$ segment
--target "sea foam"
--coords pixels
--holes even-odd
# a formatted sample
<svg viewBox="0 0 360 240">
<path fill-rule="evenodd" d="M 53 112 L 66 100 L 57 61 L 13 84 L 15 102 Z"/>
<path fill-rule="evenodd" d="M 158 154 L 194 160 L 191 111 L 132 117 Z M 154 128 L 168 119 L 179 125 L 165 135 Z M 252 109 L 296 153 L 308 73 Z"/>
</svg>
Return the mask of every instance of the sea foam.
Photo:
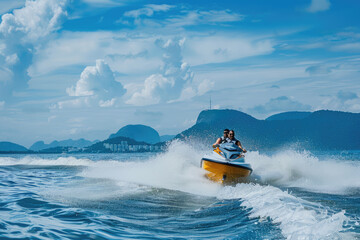
<svg viewBox="0 0 360 240">
<path fill-rule="evenodd" d="M 209 181 L 204 177 L 205 171 L 200 168 L 200 160 L 203 153 L 196 150 L 192 146 L 179 141 L 174 141 L 168 148 L 166 152 L 157 155 L 143 161 L 138 161 L 120 162 L 108 164 L 104 161 L 97 162 L 97 164 L 84 170 L 79 175 L 84 177 L 95 178 L 102 178 L 111 179 L 121 184 L 125 182 L 135 183 L 159 188 L 163 188 L 182 191 L 190 193 L 208 196 L 213 196 L 221 186 L 215 183 Z"/>
<path fill-rule="evenodd" d="M 218 199 L 241 199 L 241 205 L 246 207 L 251 210 L 250 218 L 269 219 L 275 224 L 279 224 L 283 235 L 288 239 L 341 239 L 346 238 L 349 234 L 341 233 L 344 229 L 344 225 L 349 220 L 344 211 L 330 214 L 327 209 L 320 205 L 311 203 L 272 186 L 265 186 L 257 184 L 239 184 L 234 187 L 227 186 L 220 190 L 218 194 Z"/>
<path fill-rule="evenodd" d="M 325 193 L 340 194 L 351 194 L 360 190 L 360 161 L 354 161 L 340 160 L 332 159 L 320 160 L 309 152 L 303 151 L 302 152 L 290 150 L 286 150 L 277 153 L 271 156 L 260 154 L 257 152 L 251 152 L 247 154 L 246 159 L 252 166 L 254 170 L 253 175 L 254 178 L 262 183 L 278 186 L 293 187 L 298 187 L 309 191 Z"/>
</svg>

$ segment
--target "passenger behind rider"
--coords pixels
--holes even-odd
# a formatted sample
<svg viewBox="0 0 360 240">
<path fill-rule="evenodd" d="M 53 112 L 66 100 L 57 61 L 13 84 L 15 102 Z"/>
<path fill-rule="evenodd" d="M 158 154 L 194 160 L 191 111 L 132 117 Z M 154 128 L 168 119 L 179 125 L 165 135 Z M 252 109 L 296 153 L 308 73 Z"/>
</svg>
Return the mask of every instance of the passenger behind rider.
<svg viewBox="0 0 360 240">
<path fill-rule="evenodd" d="M 234 130 L 230 130 L 228 136 L 227 142 L 230 143 L 236 144 L 240 149 L 243 149 L 241 150 L 245 153 L 247 152 L 246 149 L 243 148 L 240 141 L 235 138 L 235 135 Z"/>
<path fill-rule="evenodd" d="M 229 129 L 224 129 L 223 136 L 217 139 L 217 140 L 213 145 L 214 149 L 217 145 L 224 143 L 226 143 L 228 139 Z"/>
</svg>

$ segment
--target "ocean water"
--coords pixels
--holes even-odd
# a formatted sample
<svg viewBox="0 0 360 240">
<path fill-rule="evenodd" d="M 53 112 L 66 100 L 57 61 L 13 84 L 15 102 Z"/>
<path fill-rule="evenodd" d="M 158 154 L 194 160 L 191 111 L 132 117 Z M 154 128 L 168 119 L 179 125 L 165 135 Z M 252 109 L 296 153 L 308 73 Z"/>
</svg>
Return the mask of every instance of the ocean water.
<svg viewBox="0 0 360 240">
<path fill-rule="evenodd" d="M 211 149 L 205 147 L 198 149 L 181 142 L 173 142 L 165 153 L 125 154 L 22 155 L 0 155 L 0 239 L 360 239 L 360 151 L 311 152 L 288 150 L 264 153 L 248 152 L 245 159 L 252 164 L 254 171 L 249 182 L 228 186 L 224 186 L 211 182 L 204 177 L 204 171 L 199 167 L 201 156 Z"/>
</svg>

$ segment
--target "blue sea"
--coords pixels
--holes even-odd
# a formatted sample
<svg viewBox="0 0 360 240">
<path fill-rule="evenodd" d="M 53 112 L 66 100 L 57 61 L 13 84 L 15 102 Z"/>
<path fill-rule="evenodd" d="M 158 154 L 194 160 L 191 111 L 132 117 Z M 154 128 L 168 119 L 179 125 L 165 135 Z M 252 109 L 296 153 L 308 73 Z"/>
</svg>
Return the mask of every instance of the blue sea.
<svg viewBox="0 0 360 240">
<path fill-rule="evenodd" d="M 182 142 L 173 142 L 164 153 L 111 154 L 21 155 L 0 155 L 0 239 L 360 239 L 360 151 L 321 151 L 315 152 L 286 149 L 273 152 L 248 152 L 245 159 L 253 166 L 254 171 L 249 182 L 226 186 L 211 182 L 204 177 L 204 171 L 199 167 L 201 156 L 212 149 L 206 147 L 198 148 Z"/>
</svg>

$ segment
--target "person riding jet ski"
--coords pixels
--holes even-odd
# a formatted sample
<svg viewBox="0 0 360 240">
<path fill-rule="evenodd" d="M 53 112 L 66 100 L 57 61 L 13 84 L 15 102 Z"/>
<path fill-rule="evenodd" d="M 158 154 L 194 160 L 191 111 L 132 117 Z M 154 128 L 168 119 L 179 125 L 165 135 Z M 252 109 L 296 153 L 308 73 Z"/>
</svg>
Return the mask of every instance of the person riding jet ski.
<svg viewBox="0 0 360 240">
<path fill-rule="evenodd" d="M 244 153 L 248 152 L 247 151 L 247 150 L 243 148 L 241 142 L 237 139 L 235 138 L 235 134 L 234 130 L 230 130 L 228 136 L 227 142 L 230 143 L 232 143 L 238 146 L 243 152 Z"/>
<path fill-rule="evenodd" d="M 225 143 L 226 143 L 228 139 L 229 129 L 224 129 L 223 136 L 217 139 L 215 143 L 213 145 L 214 149 L 215 147 L 216 146 L 220 144 Z"/>
<path fill-rule="evenodd" d="M 236 145 L 245 153 L 247 152 L 242 146 L 241 142 L 237 139 L 235 138 L 235 134 L 234 130 L 230 130 L 226 129 L 225 128 L 223 137 L 218 138 L 216 142 L 212 145 L 213 147 L 214 148 L 215 148 L 221 144 L 226 143 L 232 143 Z"/>
<path fill-rule="evenodd" d="M 252 169 L 250 164 L 245 162 L 245 157 L 242 153 L 247 152 L 242 146 L 239 140 L 235 139 L 234 135 L 235 135 L 233 130 L 229 132 L 229 136 L 224 143 L 218 144 L 213 144 L 214 150 L 210 154 L 206 154 L 201 160 L 201 167 L 208 172 L 204 175 L 208 178 L 213 181 L 221 183 L 234 183 L 244 181 L 246 181 L 246 178 L 252 173 Z"/>
</svg>

